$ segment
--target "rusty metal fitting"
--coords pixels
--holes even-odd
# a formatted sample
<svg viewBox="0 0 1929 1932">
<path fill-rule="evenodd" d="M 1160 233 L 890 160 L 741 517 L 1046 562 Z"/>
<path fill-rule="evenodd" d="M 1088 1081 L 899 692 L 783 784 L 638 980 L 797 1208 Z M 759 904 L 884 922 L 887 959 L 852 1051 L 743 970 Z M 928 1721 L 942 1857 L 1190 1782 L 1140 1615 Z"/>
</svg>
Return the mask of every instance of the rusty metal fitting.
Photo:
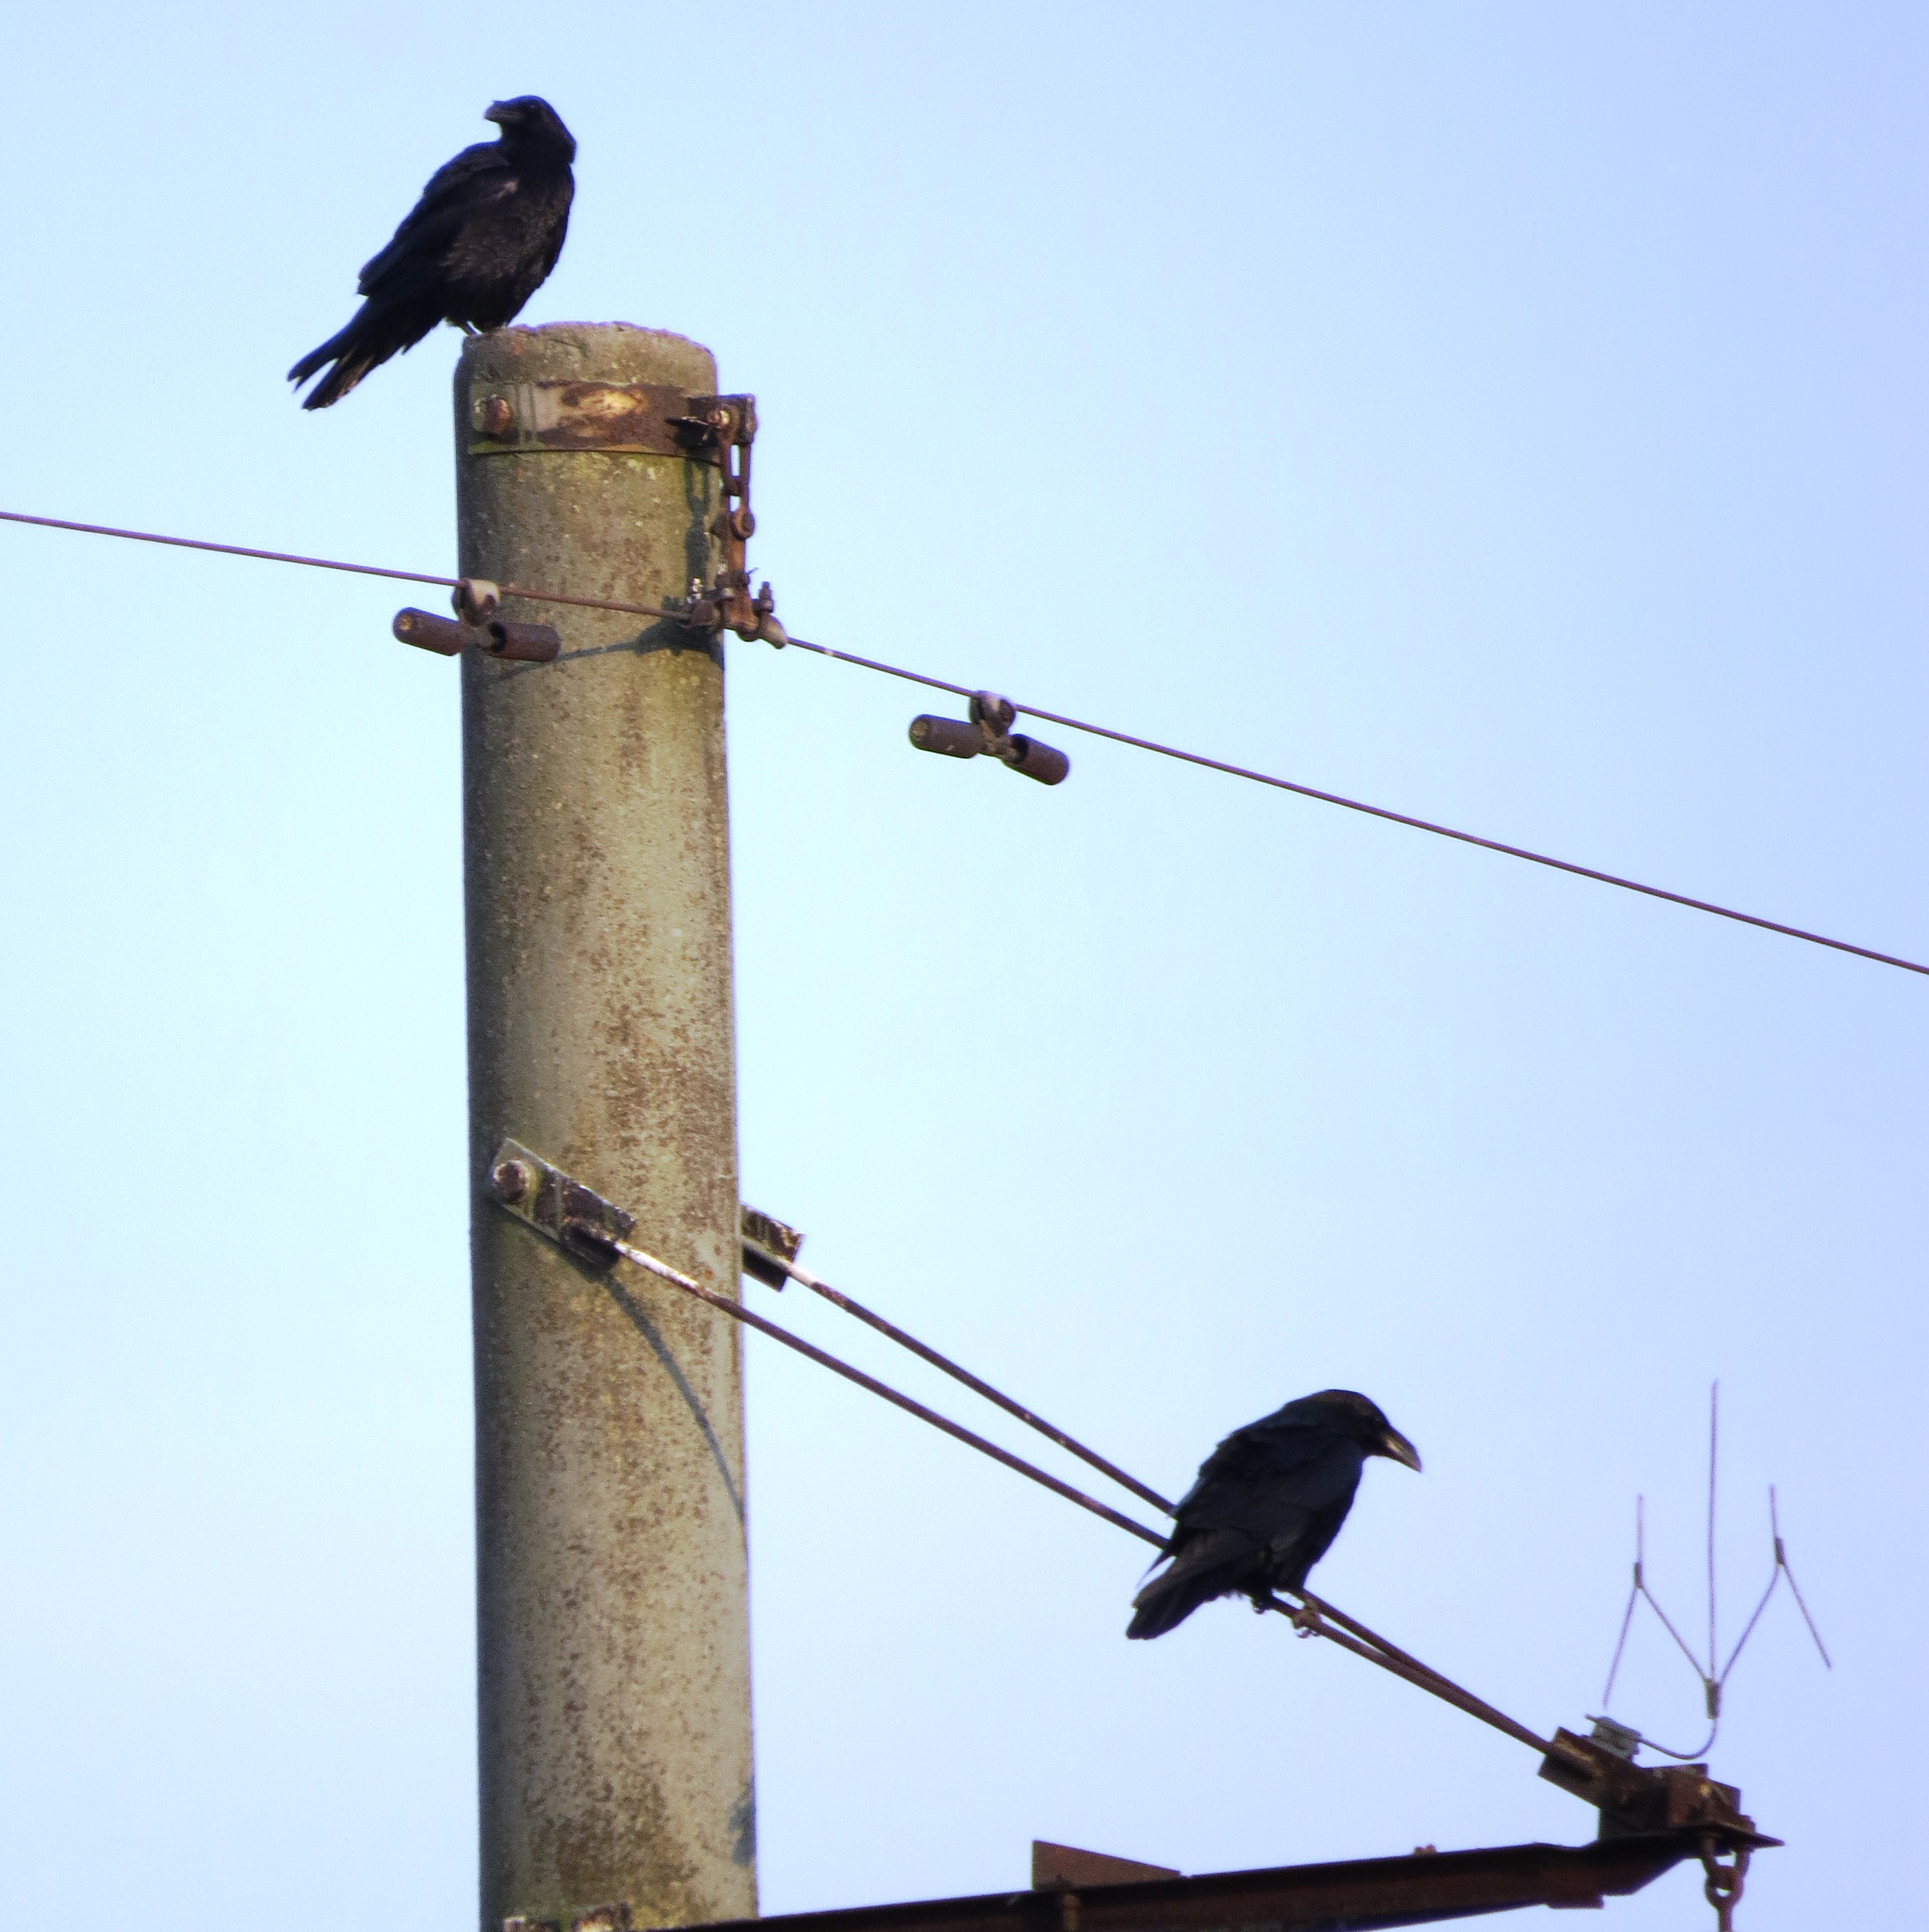
<svg viewBox="0 0 1929 1932">
<path fill-rule="evenodd" d="M 981 754 L 993 757 L 1014 770 L 1045 785 L 1056 785 L 1068 775 L 1071 760 L 1063 752 L 1009 729 L 1018 714 L 1013 701 L 994 693 L 981 691 L 970 698 L 969 722 L 925 714 L 912 719 L 909 729 L 910 741 L 918 749 L 965 760 Z"/>
<path fill-rule="evenodd" d="M 750 604 L 750 614 L 755 621 L 751 628 L 738 628 L 738 634 L 747 640 L 759 638 L 780 648 L 789 641 L 787 635 L 774 617 L 774 593 L 768 580 L 761 585 Z"/>
<path fill-rule="evenodd" d="M 633 1924 L 632 1907 L 628 1901 L 619 1901 L 614 1904 L 590 1908 L 575 1915 L 571 1923 L 571 1932 L 630 1932 Z"/>
<path fill-rule="evenodd" d="M 967 709 L 971 722 L 980 729 L 984 740 L 984 749 L 990 755 L 1007 760 L 1010 748 L 1008 732 L 1017 716 L 1017 707 L 1011 701 L 994 692 L 981 691 L 971 696 Z"/>
<path fill-rule="evenodd" d="M 560 1222 L 559 1240 L 567 1250 L 598 1266 L 607 1268 L 614 1264 L 620 1252 L 620 1237 L 593 1220 L 583 1216 L 567 1216 Z"/>
<path fill-rule="evenodd" d="M 677 620 L 689 628 L 717 634 L 723 626 L 723 610 L 717 596 L 704 590 L 693 589 L 686 604 L 677 614 Z"/>
<path fill-rule="evenodd" d="M 519 662 L 547 663 L 554 662 L 561 652 L 561 640 L 558 631 L 549 626 L 517 622 L 498 617 L 490 619 L 481 628 L 482 648 L 492 656 Z"/>
<path fill-rule="evenodd" d="M 982 734 L 976 724 L 930 715 L 921 715 L 912 720 L 909 728 L 910 742 L 920 750 L 960 759 L 976 758 L 985 749 Z"/>
<path fill-rule="evenodd" d="M 452 593 L 451 603 L 458 616 L 466 623 L 479 627 L 498 613 L 501 599 L 499 585 L 489 580 L 464 578 L 458 581 Z"/>
<path fill-rule="evenodd" d="M 477 398 L 472 408 L 472 418 L 474 428 L 482 434 L 493 436 L 503 436 L 516 424 L 516 409 L 508 396 L 493 394 Z"/>
<path fill-rule="evenodd" d="M 532 1178 L 531 1169 L 526 1162 L 514 1159 L 499 1160 L 492 1168 L 490 1178 L 492 1189 L 497 1199 L 506 1204 L 520 1202 L 527 1192 Z"/>
<path fill-rule="evenodd" d="M 739 1224 L 742 1269 L 745 1274 L 777 1290 L 783 1290 L 789 1278 L 788 1264 L 795 1263 L 804 1239 L 801 1232 L 757 1210 L 740 1204 Z"/>
<path fill-rule="evenodd" d="M 716 583 L 708 586 L 694 580 L 684 604 L 673 614 L 676 620 L 690 629 L 709 632 L 714 637 L 726 629 L 747 641 L 761 639 L 780 648 L 789 641 L 783 626 L 774 620 L 774 592 L 766 582 L 752 596 L 746 571 L 727 568 L 720 572 Z"/>
<path fill-rule="evenodd" d="M 471 626 L 411 607 L 397 612 L 391 622 L 392 635 L 403 643 L 447 656 L 456 656 L 478 640 L 478 634 Z"/>
<path fill-rule="evenodd" d="M 1612 1755 L 1631 1764 L 1635 1761 L 1639 1746 L 1644 1742 L 1640 1732 L 1603 1715 L 1592 1718 L 1593 1729 L 1587 1741 Z"/>
<path fill-rule="evenodd" d="M 1745 1875 L 1751 1858 L 1751 1848 L 1745 1844 L 1735 1846 L 1732 1862 L 1725 1866 L 1720 1862 L 1721 1841 L 1712 1836 L 1703 1837 L 1700 1854 L 1704 1871 L 1704 1898 L 1716 1913 L 1718 1932 L 1732 1932 L 1734 1908 L 1743 1894 Z"/>
<path fill-rule="evenodd" d="M 1056 785 L 1068 775 L 1071 762 L 1068 754 L 1023 734 L 1014 734 L 1008 740 L 1012 750 L 1004 760 L 1011 769 L 1045 785 Z"/>
</svg>

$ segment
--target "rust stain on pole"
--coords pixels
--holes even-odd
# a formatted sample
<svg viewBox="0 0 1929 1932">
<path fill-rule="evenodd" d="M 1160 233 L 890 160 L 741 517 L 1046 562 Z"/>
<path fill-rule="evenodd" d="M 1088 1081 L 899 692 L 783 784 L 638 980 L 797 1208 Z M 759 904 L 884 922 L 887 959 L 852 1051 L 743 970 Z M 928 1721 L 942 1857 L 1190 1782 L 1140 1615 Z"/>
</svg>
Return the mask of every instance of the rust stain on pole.
<svg viewBox="0 0 1929 1932">
<path fill-rule="evenodd" d="M 555 663 L 502 662 L 467 651 L 462 664 L 476 1395 L 482 1926 L 493 1932 L 509 1916 L 562 1922 L 620 1899 L 643 1925 L 746 1918 L 756 1912 L 739 1346 L 735 1325 L 674 1291 L 611 1283 L 490 1205 L 488 1161 L 505 1136 L 541 1148 L 638 1214 L 638 1235 L 675 1266 L 717 1291 L 739 1292 L 729 880 L 722 663 L 675 625 L 598 611 L 526 608 L 508 598 L 506 619 L 556 622 L 562 652 Z M 473 454 L 475 399 L 523 383 L 668 384 L 700 394 L 717 388 L 709 352 L 681 338 L 613 325 L 496 331 L 465 343 L 454 398 L 462 574 L 643 604 L 675 598 L 714 566 L 717 470 L 672 454 L 547 448 Z"/>
</svg>

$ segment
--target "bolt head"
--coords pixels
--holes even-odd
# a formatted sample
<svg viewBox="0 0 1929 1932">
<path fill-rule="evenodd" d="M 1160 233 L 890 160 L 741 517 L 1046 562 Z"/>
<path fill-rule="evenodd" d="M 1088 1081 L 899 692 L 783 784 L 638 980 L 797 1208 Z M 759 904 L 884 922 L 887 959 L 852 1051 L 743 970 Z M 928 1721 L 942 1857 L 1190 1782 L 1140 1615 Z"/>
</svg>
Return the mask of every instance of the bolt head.
<svg viewBox="0 0 1929 1932">
<path fill-rule="evenodd" d="M 512 1204 L 525 1198 L 532 1178 L 528 1164 L 519 1160 L 506 1160 L 496 1164 L 491 1173 L 491 1185 L 498 1199 L 506 1204 Z"/>
<path fill-rule="evenodd" d="M 496 436 L 505 434 L 515 423 L 515 412 L 511 401 L 506 397 L 495 395 L 478 399 L 474 407 L 473 418 L 476 428 L 483 434 Z"/>
</svg>

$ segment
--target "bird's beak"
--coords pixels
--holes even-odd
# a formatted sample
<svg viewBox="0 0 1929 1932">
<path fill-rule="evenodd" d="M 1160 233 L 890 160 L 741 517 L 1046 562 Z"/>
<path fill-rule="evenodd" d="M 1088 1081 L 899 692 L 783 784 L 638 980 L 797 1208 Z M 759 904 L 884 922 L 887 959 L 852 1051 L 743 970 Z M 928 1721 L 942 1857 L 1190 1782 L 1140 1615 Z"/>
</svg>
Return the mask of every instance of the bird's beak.
<svg viewBox="0 0 1929 1932">
<path fill-rule="evenodd" d="M 1405 1437 L 1389 1426 L 1385 1432 L 1380 1444 L 1373 1453 L 1400 1462 L 1417 1472 L 1422 1469 L 1421 1459 L 1418 1451 Z"/>
<path fill-rule="evenodd" d="M 486 110 L 483 117 L 485 120 L 499 125 L 503 124 L 508 110 L 508 104 L 500 101 L 493 104 Z"/>
</svg>

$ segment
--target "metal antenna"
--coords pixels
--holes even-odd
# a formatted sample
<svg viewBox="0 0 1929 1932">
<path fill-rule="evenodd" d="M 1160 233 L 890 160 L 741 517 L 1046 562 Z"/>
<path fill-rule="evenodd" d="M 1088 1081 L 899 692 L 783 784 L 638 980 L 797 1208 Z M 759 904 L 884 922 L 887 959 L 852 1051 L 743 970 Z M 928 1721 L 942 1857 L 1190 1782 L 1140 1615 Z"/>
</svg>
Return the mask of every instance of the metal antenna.
<svg viewBox="0 0 1929 1932">
<path fill-rule="evenodd" d="M 1713 1685 L 1709 1692 L 1709 1718 L 1718 1718 L 1719 1684 L 1715 1676 L 1718 1660 L 1715 1541 L 1717 1509 L 1717 1479 L 1718 1456 L 1718 1380 L 1711 1384 L 1706 1554 L 1709 1625 L 1709 1662 L 1703 1683 Z"/>
<path fill-rule="evenodd" d="M 1676 1751 L 1637 1732 L 1635 1738 L 1663 1755 L 1682 1762 L 1699 1759 L 1711 1749 L 1718 1733 L 1723 1689 L 1784 1575 L 1826 1667 L 1832 1670 L 1832 1662 L 1789 1564 L 1780 1527 L 1777 1492 L 1772 1485 L 1769 1493 L 1773 1555 L 1772 1576 L 1724 1664 L 1719 1662 L 1716 1550 L 1718 1465 L 1718 1381 L 1711 1386 L 1706 1550 L 1709 1644 L 1707 1664 L 1704 1666 L 1649 1587 L 1645 1570 L 1645 1498 L 1637 1497 L 1637 1552 L 1630 1591 L 1604 1694 L 1604 1712 L 1609 1706 L 1638 1601 L 1645 1599 L 1701 1682 L 1711 1727 L 1708 1737 L 1694 1752 Z"/>
</svg>

